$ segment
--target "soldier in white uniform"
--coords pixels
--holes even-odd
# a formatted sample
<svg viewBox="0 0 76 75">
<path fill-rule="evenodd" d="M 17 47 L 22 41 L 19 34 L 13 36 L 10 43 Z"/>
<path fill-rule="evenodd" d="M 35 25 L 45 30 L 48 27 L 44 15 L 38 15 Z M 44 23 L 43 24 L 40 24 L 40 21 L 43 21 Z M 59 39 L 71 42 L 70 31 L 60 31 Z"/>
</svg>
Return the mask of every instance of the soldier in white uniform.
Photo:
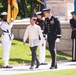
<svg viewBox="0 0 76 75">
<path fill-rule="evenodd" d="M 2 42 L 3 54 L 2 59 L 4 62 L 3 68 L 11 68 L 13 67 L 9 65 L 8 62 L 10 53 L 11 43 L 11 29 L 13 25 L 13 23 L 8 24 L 7 21 L 7 14 L 8 16 L 7 12 L 3 12 L 2 14 L 1 12 L 1 19 L 3 20 L 1 24 L 0 23 L 0 28 L 1 28 L 3 32 L 2 35 Z"/>
<path fill-rule="evenodd" d="M 41 65 L 46 65 L 48 63 L 45 63 L 45 58 L 46 46 L 46 37 L 45 35 L 43 39 L 45 40 L 43 40 L 44 44 L 44 46 L 42 46 L 42 41 L 39 37 L 40 40 L 39 47 L 39 60 Z M 44 21 L 42 17 L 42 13 L 43 12 L 40 11 L 36 12 L 36 18 L 37 16 L 36 23 L 37 25 L 41 27 L 42 32 L 43 34 L 44 28 Z M 43 53 L 43 54 L 42 55 L 42 53 Z"/>
<path fill-rule="evenodd" d="M 29 38 L 29 42 L 30 48 L 32 54 L 32 58 L 30 70 L 31 68 L 32 70 L 34 68 L 35 60 L 37 64 L 36 67 L 37 68 L 38 68 L 40 64 L 38 59 L 37 58 L 36 53 L 37 47 L 39 43 L 39 36 L 40 34 L 40 38 L 43 39 L 43 37 L 41 29 L 38 25 L 35 24 L 35 21 L 33 17 L 31 18 L 30 19 L 30 26 L 27 27 L 24 35 L 23 41 L 24 43 L 22 44 L 26 44 L 25 43 L 27 39 L 28 38 Z M 43 46 L 43 43 L 42 44 Z"/>
</svg>

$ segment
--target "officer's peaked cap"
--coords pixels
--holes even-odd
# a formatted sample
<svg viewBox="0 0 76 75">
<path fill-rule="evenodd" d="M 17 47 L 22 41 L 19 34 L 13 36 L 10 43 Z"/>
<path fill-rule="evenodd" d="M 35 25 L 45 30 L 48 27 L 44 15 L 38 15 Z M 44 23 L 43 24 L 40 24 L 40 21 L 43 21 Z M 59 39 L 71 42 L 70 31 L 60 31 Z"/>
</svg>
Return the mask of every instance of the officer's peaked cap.
<svg viewBox="0 0 76 75">
<path fill-rule="evenodd" d="M 73 10 L 71 13 L 71 15 L 75 14 Z"/>
<path fill-rule="evenodd" d="M 44 12 L 50 11 L 50 8 L 46 8 L 41 11 Z"/>
<path fill-rule="evenodd" d="M 7 15 L 7 12 L 2 12 L 1 15 Z"/>
<path fill-rule="evenodd" d="M 34 14 L 38 15 L 42 15 L 42 13 L 43 12 L 39 11 Z"/>
</svg>

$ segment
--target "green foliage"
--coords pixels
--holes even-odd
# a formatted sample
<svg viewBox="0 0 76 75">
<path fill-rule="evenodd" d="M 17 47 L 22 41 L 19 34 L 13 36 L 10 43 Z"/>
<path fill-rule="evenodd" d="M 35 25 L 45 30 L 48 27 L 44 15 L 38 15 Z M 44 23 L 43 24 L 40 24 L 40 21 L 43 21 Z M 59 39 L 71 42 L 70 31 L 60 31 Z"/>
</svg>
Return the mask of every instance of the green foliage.
<svg viewBox="0 0 76 75">
<path fill-rule="evenodd" d="M 3 7 L 1 2 L 0 4 L 0 8 L 2 8 Z"/>
<path fill-rule="evenodd" d="M 1 9 L 0 13 L 4 11 L 7 11 L 7 0 L 0 0 L 1 7 L 0 8 Z"/>
<path fill-rule="evenodd" d="M 19 12 L 18 17 L 19 15 L 18 20 L 20 16 L 20 18 L 30 17 L 28 16 L 33 15 L 37 10 L 38 12 L 38 4 L 37 0 L 18 0 L 18 2 Z M 7 11 L 8 5 L 7 4 L 8 0 L 0 0 L 0 13 L 4 11 Z"/>
</svg>

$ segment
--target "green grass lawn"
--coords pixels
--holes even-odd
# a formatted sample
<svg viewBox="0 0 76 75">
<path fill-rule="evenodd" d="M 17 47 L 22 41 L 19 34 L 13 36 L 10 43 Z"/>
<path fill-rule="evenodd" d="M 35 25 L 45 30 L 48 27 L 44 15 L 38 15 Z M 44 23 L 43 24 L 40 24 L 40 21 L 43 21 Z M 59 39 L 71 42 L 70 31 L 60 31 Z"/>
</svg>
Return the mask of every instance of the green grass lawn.
<svg viewBox="0 0 76 75">
<path fill-rule="evenodd" d="M 28 43 L 27 42 L 24 46 L 23 43 L 21 40 L 13 40 L 12 43 L 12 45 L 10 53 L 10 58 L 9 63 L 12 64 L 19 64 L 30 63 L 31 59 L 31 54 Z M 61 52 L 57 51 L 57 60 L 71 60 L 71 56 L 68 55 Z M 51 61 L 50 53 L 48 49 L 46 49 L 46 61 Z M 2 58 L 2 48 L 0 45 L 0 65 L 4 64 L 3 63 Z M 37 51 L 37 56 L 39 53 L 39 48 Z M 1 40 L 1 39 L 0 38 L 0 40 Z"/>
<path fill-rule="evenodd" d="M 51 71 L 53 70 L 49 71 L 39 72 L 31 73 L 19 74 L 16 75 L 76 75 L 76 69 L 66 69 L 64 70 L 55 70 Z"/>
</svg>

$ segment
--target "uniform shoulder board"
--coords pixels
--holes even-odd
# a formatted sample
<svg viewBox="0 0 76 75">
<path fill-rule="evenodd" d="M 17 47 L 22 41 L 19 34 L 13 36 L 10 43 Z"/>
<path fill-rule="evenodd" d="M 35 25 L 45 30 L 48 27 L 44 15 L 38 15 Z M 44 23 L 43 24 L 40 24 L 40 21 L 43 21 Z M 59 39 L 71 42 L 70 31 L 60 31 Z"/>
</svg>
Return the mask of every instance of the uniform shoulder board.
<svg viewBox="0 0 76 75">
<path fill-rule="evenodd" d="M 59 21 L 59 20 L 56 16 L 55 20 Z"/>
</svg>

